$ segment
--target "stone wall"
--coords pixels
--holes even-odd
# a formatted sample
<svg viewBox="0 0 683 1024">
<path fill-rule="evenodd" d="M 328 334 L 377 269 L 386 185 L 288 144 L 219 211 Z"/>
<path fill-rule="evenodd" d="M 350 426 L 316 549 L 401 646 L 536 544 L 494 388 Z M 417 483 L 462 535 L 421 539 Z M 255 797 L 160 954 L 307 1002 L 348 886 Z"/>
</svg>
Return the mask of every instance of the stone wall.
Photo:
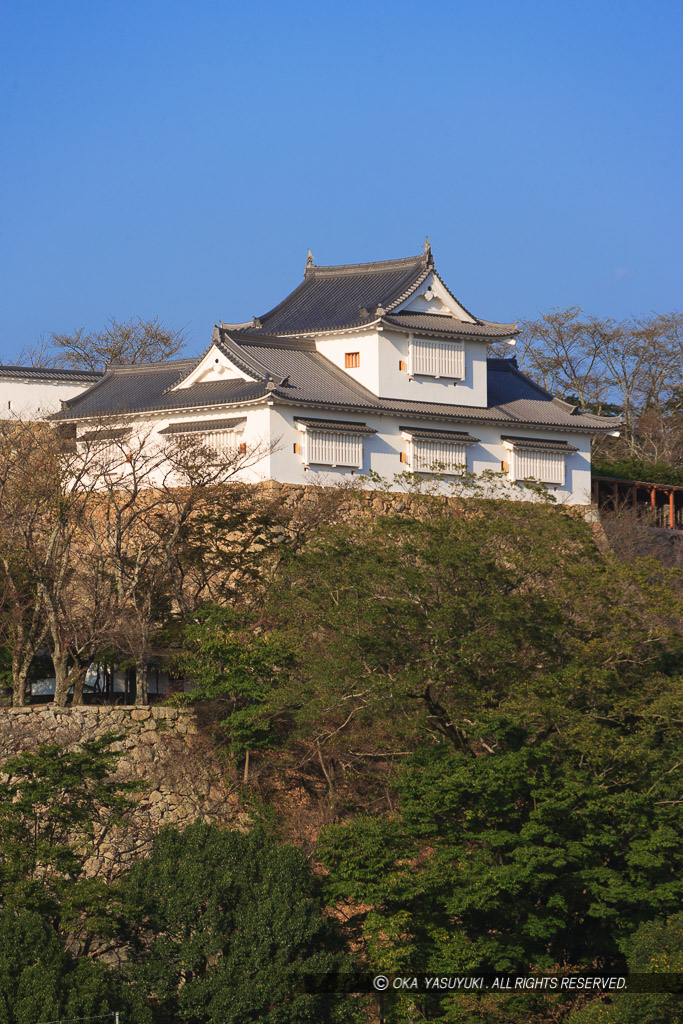
<svg viewBox="0 0 683 1024">
<path fill-rule="evenodd" d="M 55 743 L 67 749 L 112 732 L 122 737 L 112 744 L 112 749 L 121 753 L 115 777 L 125 781 L 142 780 L 144 787 L 134 797 L 136 804 L 129 825 L 124 828 L 100 830 L 96 837 L 94 853 L 86 865 L 87 874 L 115 878 L 135 857 L 147 854 L 155 834 L 166 825 L 183 826 L 196 820 L 212 821 L 234 828 L 245 827 L 250 819 L 239 808 L 237 788 L 226 775 L 227 765 L 212 741 L 200 732 L 193 711 L 162 707 L 140 708 L 132 707 L 84 706 L 71 709 L 49 705 L 0 709 L 0 763 L 22 751 L 33 751 L 42 743 Z"/>
</svg>

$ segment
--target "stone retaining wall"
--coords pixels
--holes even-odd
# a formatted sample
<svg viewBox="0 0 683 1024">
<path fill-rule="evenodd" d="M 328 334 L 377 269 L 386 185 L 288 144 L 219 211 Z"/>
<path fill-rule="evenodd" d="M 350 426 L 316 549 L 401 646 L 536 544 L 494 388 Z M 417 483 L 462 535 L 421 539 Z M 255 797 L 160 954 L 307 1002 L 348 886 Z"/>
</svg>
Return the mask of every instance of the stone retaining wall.
<svg viewBox="0 0 683 1024">
<path fill-rule="evenodd" d="M 142 708 L 135 707 L 83 706 L 72 709 L 49 705 L 0 709 L 0 763 L 22 751 L 33 751 L 42 743 L 54 743 L 69 748 L 112 732 L 122 735 L 111 747 L 120 754 L 116 777 L 126 781 L 142 780 L 146 786 L 134 797 L 136 804 L 130 823 L 126 828 L 106 830 L 97 835 L 94 854 L 86 866 L 87 874 L 114 877 L 136 857 L 148 852 L 154 835 L 165 825 L 183 826 L 198 819 L 220 823 L 233 828 L 246 827 L 250 818 L 239 809 L 237 788 L 226 777 L 226 766 L 214 744 L 201 733 L 191 710 L 160 707 Z"/>
</svg>

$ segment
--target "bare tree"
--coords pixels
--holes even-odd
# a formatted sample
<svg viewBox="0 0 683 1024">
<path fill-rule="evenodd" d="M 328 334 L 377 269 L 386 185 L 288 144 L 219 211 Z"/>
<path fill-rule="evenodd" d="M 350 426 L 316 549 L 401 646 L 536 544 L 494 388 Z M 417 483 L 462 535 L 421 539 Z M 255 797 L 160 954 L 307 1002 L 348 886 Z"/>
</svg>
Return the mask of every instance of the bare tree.
<svg viewBox="0 0 683 1024">
<path fill-rule="evenodd" d="M 9 365 L 25 366 L 29 366 L 34 368 L 55 367 L 55 354 L 50 341 L 43 332 L 35 343 L 24 345 L 20 351 L 18 357 Z"/>
<path fill-rule="evenodd" d="M 93 504 L 88 529 L 88 547 L 97 550 L 113 589 L 115 612 L 110 618 L 109 645 L 134 662 L 136 671 L 136 703 L 147 704 L 147 676 L 150 659 L 159 651 L 159 634 L 172 616 L 186 615 L 208 596 L 220 576 L 225 584 L 243 565 L 249 552 L 252 560 L 264 537 L 263 522 L 254 509 L 253 492 L 234 479 L 269 453 L 271 444 L 259 443 L 217 451 L 196 438 L 185 438 L 182 443 L 157 444 L 149 432 L 112 439 L 112 449 L 119 452 L 120 472 L 113 458 L 111 470 L 99 473 L 98 501 Z"/>
<path fill-rule="evenodd" d="M 624 424 L 619 441 L 605 437 L 597 443 L 600 454 L 618 458 L 634 456 L 652 461 L 660 460 L 673 465 L 683 465 L 683 316 L 676 312 L 622 321 L 585 316 L 580 307 L 552 310 L 538 320 L 523 322 L 517 348 L 521 368 L 549 391 L 575 403 L 582 409 L 600 414 L 619 412 L 623 414 Z M 509 353 L 494 345 L 492 350 L 499 355 Z"/>
<path fill-rule="evenodd" d="M 106 577 L 95 569 L 82 543 L 82 524 L 96 489 L 96 447 L 79 445 L 44 423 L 7 421 L 0 423 L 0 571 L 2 575 L 2 621 L 13 651 L 14 703 L 24 702 L 30 665 L 42 643 L 48 644 L 56 678 L 55 700 L 64 705 L 72 686 L 82 693 L 82 682 L 97 649 L 107 605 L 105 598 Z"/>
<path fill-rule="evenodd" d="M 69 334 L 51 334 L 50 339 L 56 365 L 77 369 L 100 371 L 109 365 L 152 363 L 169 359 L 178 354 L 184 346 L 186 339 L 184 329 L 174 330 L 164 325 L 158 317 L 148 320 L 138 317 L 121 322 L 109 316 L 106 327 L 102 331 L 88 332 L 82 327 Z"/>
</svg>

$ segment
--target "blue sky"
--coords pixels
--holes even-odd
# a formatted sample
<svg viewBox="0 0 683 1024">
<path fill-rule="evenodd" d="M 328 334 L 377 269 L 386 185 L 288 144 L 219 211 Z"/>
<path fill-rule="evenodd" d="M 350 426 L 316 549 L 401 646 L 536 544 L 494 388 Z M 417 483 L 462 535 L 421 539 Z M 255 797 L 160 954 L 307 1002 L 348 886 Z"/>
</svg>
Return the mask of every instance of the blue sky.
<svg viewBox="0 0 683 1024">
<path fill-rule="evenodd" d="M 490 0 L 243 3 L 163 0 L 6 0 L 0 7 L 2 301 L 0 307 L 0 360 L 7 361 L 44 333 L 100 328 L 108 315 L 154 317 L 188 329 L 190 352 L 205 348 L 214 320 L 238 321 L 267 311 L 300 281 L 309 245 L 319 264 L 393 258 L 416 253 L 429 232 L 438 267 L 455 294 L 479 316 L 503 320 L 535 316 L 554 306 L 581 305 L 592 313 L 619 318 L 681 308 L 681 84 L 683 5 L 667 0 Z"/>
</svg>

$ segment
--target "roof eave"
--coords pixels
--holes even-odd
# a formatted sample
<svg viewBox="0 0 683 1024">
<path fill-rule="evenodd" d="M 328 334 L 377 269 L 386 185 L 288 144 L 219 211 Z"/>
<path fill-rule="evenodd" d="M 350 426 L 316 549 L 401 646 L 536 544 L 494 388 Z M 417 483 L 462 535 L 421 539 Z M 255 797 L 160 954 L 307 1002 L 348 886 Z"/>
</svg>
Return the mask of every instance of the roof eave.
<svg viewBox="0 0 683 1024">
<path fill-rule="evenodd" d="M 253 398 L 242 400 L 234 400 L 227 402 L 216 402 L 212 404 L 180 406 L 161 406 L 123 411 L 116 413 L 104 413 L 97 415 L 65 417 L 55 413 L 49 420 L 59 423 L 76 423 L 120 421 L 125 418 L 144 418 L 150 415 L 161 415 L 172 416 L 190 412 L 217 410 L 222 410 L 227 408 L 255 406 L 266 404 L 275 392 L 264 391 L 264 393 Z"/>
<path fill-rule="evenodd" d="M 270 393 L 269 398 L 281 404 L 333 410 L 344 410 L 365 415 L 392 415 L 423 419 L 451 419 L 464 422 L 479 423 L 536 429 L 540 428 L 558 432 L 567 431 L 588 434 L 599 433 L 614 428 L 612 423 L 601 425 L 548 423 L 541 421 L 520 420 L 505 416 L 489 418 L 473 415 L 469 416 L 465 413 L 455 413 L 446 411 L 450 407 L 444 406 L 444 413 L 430 411 L 400 409 L 392 407 L 371 407 L 346 403 L 332 403 L 319 400 L 307 400 L 300 398 L 293 398 L 276 389 Z"/>
<path fill-rule="evenodd" d="M 440 337 L 456 337 L 471 341 L 479 340 L 487 344 L 493 341 L 501 341 L 509 337 L 514 337 L 519 331 L 516 323 L 512 325 L 501 324 L 496 326 L 503 328 L 512 327 L 510 332 L 499 332 L 490 334 L 479 333 L 475 334 L 465 331 L 458 332 L 457 329 L 447 331 L 436 328 L 421 327 L 417 330 L 401 324 L 397 324 L 383 317 L 380 322 L 387 328 L 407 334 L 432 335 Z M 482 326 L 480 323 L 469 326 Z"/>
</svg>

